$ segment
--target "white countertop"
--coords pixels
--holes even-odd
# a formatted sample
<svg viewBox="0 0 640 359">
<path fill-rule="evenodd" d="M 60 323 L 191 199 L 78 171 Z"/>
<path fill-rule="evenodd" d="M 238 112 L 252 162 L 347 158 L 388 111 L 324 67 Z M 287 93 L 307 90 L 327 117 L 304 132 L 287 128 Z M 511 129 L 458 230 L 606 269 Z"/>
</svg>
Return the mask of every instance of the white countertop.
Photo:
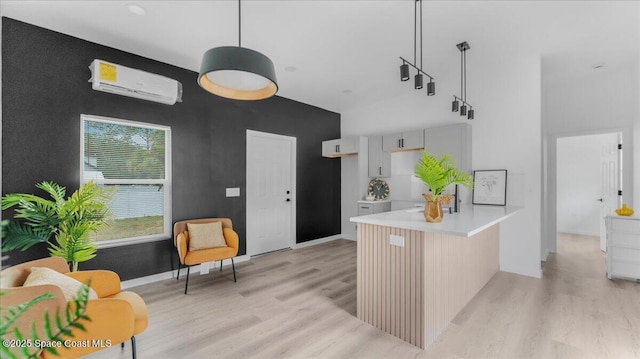
<svg viewBox="0 0 640 359">
<path fill-rule="evenodd" d="M 370 200 L 372 201 L 366 200 L 358 200 L 357 203 L 373 204 L 376 203 L 386 203 L 391 202 L 390 200 L 386 199 L 384 200 Z"/>
<path fill-rule="evenodd" d="M 489 227 L 506 219 L 518 212 L 523 207 L 503 206 L 463 205 L 460 212 L 452 214 L 445 213 L 442 223 L 429 223 L 425 220 L 422 209 L 407 209 L 349 218 L 351 222 L 362 223 L 429 232 L 444 233 L 460 236 L 469 237 L 474 235 Z"/>
</svg>

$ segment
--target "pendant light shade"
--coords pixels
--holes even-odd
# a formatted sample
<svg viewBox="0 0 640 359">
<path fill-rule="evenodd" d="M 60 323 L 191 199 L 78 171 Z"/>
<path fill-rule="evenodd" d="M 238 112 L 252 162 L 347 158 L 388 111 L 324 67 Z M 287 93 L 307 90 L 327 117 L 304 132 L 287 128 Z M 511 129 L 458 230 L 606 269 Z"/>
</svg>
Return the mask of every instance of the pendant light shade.
<svg viewBox="0 0 640 359">
<path fill-rule="evenodd" d="M 434 96 L 435 94 L 435 84 L 431 79 L 427 85 L 427 95 L 430 96 Z"/>
<path fill-rule="evenodd" d="M 467 114 L 467 106 L 463 104 L 460 108 L 460 116 L 466 116 Z"/>
<path fill-rule="evenodd" d="M 226 98 L 240 100 L 259 100 L 271 97 L 277 92 L 278 88 L 273 62 L 266 56 L 259 52 L 241 46 L 241 2 L 238 0 L 238 46 L 225 46 L 212 48 L 204 53 L 197 82 L 202 88 L 211 93 Z"/>
<path fill-rule="evenodd" d="M 472 109 L 470 109 L 467 114 L 467 118 L 470 120 L 474 119 L 474 110 Z"/>
<path fill-rule="evenodd" d="M 269 98 L 275 94 L 278 89 L 273 62 L 266 56 L 259 52 L 246 48 L 230 46 L 211 48 L 203 56 L 198 81 L 199 85 L 208 92 L 227 98 L 241 100 L 257 100 Z"/>
<path fill-rule="evenodd" d="M 457 99 L 453 99 L 455 100 L 452 103 L 452 112 L 457 112 L 459 109 L 459 101 Z"/>
<path fill-rule="evenodd" d="M 409 70 L 409 65 L 405 63 L 404 64 L 400 66 L 400 73 L 401 81 L 407 81 L 410 79 Z"/>
<path fill-rule="evenodd" d="M 423 75 L 421 74 L 416 74 L 415 77 L 415 89 L 422 89 L 423 87 Z"/>
</svg>

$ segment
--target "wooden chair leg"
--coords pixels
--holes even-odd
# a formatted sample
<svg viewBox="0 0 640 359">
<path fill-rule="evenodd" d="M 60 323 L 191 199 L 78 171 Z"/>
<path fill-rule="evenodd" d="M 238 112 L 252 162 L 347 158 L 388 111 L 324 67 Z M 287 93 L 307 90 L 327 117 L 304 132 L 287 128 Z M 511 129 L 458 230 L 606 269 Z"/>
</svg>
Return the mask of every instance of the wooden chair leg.
<svg viewBox="0 0 640 359">
<path fill-rule="evenodd" d="M 232 264 L 233 273 L 234 277 L 234 282 L 236 282 L 236 275 L 234 262 L 233 258 L 231 258 Z"/>
<path fill-rule="evenodd" d="M 190 266 L 187 266 L 187 275 L 185 287 L 185 291 L 184 293 L 186 296 L 187 292 L 189 279 L 190 270 Z"/>
<path fill-rule="evenodd" d="M 220 273 L 222 271 L 223 261 L 224 260 L 220 260 Z"/>
</svg>

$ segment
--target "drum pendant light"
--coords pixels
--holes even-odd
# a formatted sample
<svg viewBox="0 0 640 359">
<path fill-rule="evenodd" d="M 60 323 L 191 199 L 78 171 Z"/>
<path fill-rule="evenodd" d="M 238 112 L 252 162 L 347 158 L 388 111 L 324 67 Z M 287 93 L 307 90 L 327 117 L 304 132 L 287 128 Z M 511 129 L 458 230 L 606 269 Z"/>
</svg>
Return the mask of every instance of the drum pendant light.
<svg viewBox="0 0 640 359">
<path fill-rule="evenodd" d="M 204 53 L 198 78 L 198 84 L 204 89 L 209 92 L 222 97 L 239 100 L 259 100 L 268 98 L 276 94 L 278 87 L 273 62 L 265 55 L 257 51 L 241 47 L 241 9 L 240 0 L 238 0 L 238 18 L 239 36 L 238 47 L 230 46 L 223 46 L 210 49 Z"/>
</svg>

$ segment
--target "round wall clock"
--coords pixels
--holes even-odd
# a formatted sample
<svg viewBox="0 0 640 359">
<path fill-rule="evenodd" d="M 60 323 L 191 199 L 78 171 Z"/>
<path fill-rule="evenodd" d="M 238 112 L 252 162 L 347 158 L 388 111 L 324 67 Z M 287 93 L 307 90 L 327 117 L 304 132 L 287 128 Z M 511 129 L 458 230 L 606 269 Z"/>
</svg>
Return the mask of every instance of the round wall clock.
<svg viewBox="0 0 640 359">
<path fill-rule="evenodd" d="M 368 193 L 372 194 L 375 198 L 375 200 L 383 200 L 387 198 L 389 194 L 389 187 L 387 183 L 383 180 L 379 179 L 374 179 L 370 181 L 368 189 Z"/>
</svg>

